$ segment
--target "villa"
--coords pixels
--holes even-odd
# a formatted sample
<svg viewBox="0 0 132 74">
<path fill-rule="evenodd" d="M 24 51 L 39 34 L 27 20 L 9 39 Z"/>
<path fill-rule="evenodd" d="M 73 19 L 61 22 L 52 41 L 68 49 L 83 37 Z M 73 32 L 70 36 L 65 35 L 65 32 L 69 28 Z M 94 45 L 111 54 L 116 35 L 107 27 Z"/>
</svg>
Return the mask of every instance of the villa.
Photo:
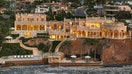
<svg viewBox="0 0 132 74">
<path fill-rule="evenodd" d="M 105 17 L 87 17 L 83 19 L 78 18 L 72 19 L 66 19 L 65 17 L 63 21 L 46 21 L 46 15 L 44 14 L 16 14 L 16 18 L 15 23 L 14 25 L 15 29 L 12 33 L 13 34 L 19 34 L 20 37 L 37 37 L 37 35 L 43 33 L 47 33 L 49 34 L 49 38 L 55 40 L 71 39 L 78 38 L 94 38 L 96 39 L 101 38 L 118 39 L 123 39 L 130 38 L 131 36 L 131 31 L 127 30 L 127 26 L 125 26 L 125 24 L 121 22 L 116 21 L 116 18 L 108 19 Z"/>
<path fill-rule="evenodd" d="M 63 11 L 68 12 L 68 7 L 72 4 L 68 3 L 56 2 L 52 1 L 54 2 L 48 3 L 44 3 L 40 5 L 37 5 L 35 9 L 35 13 L 39 14 L 42 13 L 40 14 L 44 13 L 43 14 L 49 11 L 51 7 L 52 12 L 56 14 L 57 13 L 59 13 L 59 11 Z"/>
<path fill-rule="evenodd" d="M 115 16 L 117 12 L 124 11 L 126 11 L 132 13 L 132 10 L 130 6 L 126 5 L 105 5 L 104 8 L 105 12 L 107 16 Z"/>
</svg>

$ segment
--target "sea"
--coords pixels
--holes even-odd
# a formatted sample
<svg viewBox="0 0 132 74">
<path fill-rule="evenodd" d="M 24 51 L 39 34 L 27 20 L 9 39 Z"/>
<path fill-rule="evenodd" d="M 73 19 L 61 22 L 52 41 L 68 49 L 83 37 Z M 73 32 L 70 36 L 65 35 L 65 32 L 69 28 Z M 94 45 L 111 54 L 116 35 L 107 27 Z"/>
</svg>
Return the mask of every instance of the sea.
<svg viewBox="0 0 132 74">
<path fill-rule="evenodd" d="M 19 66 L 5 67 L 1 67 L 0 70 L 0 74 L 132 74 L 132 66 L 115 67 L 101 67 L 103 66 L 94 67 L 90 66 L 84 67 L 77 66 L 79 67 L 66 67 L 58 66 L 54 67 L 56 66 L 42 65 L 31 65 L 29 66 Z"/>
</svg>

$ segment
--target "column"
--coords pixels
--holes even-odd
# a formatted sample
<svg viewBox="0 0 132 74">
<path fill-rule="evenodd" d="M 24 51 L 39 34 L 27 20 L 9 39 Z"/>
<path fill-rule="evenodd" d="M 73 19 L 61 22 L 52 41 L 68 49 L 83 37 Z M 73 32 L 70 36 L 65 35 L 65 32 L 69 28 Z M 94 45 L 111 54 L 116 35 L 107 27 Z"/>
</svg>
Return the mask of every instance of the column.
<svg viewBox="0 0 132 74">
<path fill-rule="evenodd" d="M 114 31 L 112 34 L 112 38 L 114 38 Z"/>
<path fill-rule="evenodd" d="M 119 40 L 121 37 L 121 32 L 119 32 L 119 35 L 118 33 L 119 36 Z"/>
<path fill-rule="evenodd" d="M 82 32 L 83 31 L 80 31 L 81 35 L 81 37 L 83 37 Z"/>
<path fill-rule="evenodd" d="M 91 37 L 91 32 L 89 32 L 89 37 Z"/>
<path fill-rule="evenodd" d="M 129 31 L 129 36 L 131 39 L 132 35 L 132 31 Z"/>
<path fill-rule="evenodd" d="M 21 27 L 21 31 L 22 29 L 22 25 L 20 25 Z"/>
<path fill-rule="evenodd" d="M 86 36 L 84 37 L 88 37 L 88 31 L 85 31 Z"/>
</svg>

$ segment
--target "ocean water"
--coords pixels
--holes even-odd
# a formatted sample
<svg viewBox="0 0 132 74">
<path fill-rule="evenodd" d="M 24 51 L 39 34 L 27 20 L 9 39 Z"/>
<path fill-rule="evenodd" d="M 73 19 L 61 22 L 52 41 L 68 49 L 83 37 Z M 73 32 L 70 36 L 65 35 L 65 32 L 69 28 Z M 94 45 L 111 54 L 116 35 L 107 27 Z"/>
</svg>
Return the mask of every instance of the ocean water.
<svg viewBox="0 0 132 74">
<path fill-rule="evenodd" d="M 33 65 L 29 66 L 20 66 L 6 67 L 0 68 L 0 74 L 132 74 L 132 66 L 118 67 L 60 67 L 62 66 L 57 67 L 45 65 Z"/>
</svg>

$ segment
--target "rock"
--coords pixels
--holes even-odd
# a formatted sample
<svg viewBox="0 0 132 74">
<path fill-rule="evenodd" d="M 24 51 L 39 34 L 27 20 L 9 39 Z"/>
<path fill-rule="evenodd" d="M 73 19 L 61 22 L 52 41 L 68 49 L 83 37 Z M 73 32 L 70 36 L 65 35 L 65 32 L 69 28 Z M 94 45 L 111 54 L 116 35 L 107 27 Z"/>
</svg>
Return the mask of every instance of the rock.
<svg viewBox="0 0 132 74">
<path fill-rule="evenodd" d="M 131 41 L 129 40 L 129 42 L 127 42 L 128 40 L 112 40 L 110 41 L 110 47 L 103 50 L 103 54 L 102 54 L 102 60 L 104 64 L 131 64 L 132 63 L 132 55 L 131 54 L 132 54 L 132 49 L 130 47 L 131 45 L 129 45 L 129 44 L 131 44 Z M 126 42 L 128 43 L 126 44 Z M 128 45 L 127 44 L 128 44 Z"/>
<path fill-rule="evenodd" d="M 41 43 L 45 44 L 49 41 L 43 38 L 37 38 L 29 40 L 26 42 L 24 43 L 30 46 L 37 46 Z"/>
</svg>

